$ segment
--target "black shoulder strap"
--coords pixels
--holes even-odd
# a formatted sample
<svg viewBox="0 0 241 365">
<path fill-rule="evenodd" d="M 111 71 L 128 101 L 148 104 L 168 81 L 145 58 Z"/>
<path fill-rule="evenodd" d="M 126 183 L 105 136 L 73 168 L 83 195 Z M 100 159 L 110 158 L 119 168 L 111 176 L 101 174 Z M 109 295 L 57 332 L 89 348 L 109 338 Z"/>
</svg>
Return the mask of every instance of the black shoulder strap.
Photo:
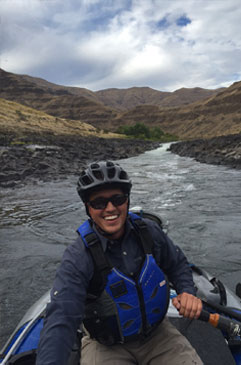
<svg viewBox="0 0 241 365">
<path fill-rule="evenodd" d="M 89 289 L 88 291 L 90 295 L 98 296 L 103 290 L 106 284 L 107 278 L 108 275 L 112 268 L 104 253 L 101 243 L 96 234 L 94 232 L 85 236 L 85 239 L 87 243 L 93 260 L 94 266 L 94 273 L 92 278 L 90 282 Z"/>
<path fill-rule="evenodd" d="M 142 220 L 136 220 L 135 223 L 137 227 L 137 232 L 138 230 L 140 240 L 145 254 L 152 254 L 153 250 L 153 241 L 149 231 L 146 223 Z"/>
<path fill-rule="evenodd" d="M 129 216 L 130 220 L 136 231 L 141 242 L 143 250 L 145 254 L 153 254 L 153 247 L 154 245 L 153 240 L 150 233 L 147 225 L 145 221 L 138 215 L 131 212 L 130 211 Z"/>
<path fill-rule="evenodd" d="M 85 237 L 85 238 L 88 244 L 94 263 L 97 267 L 99 271 L 99 272 L 108 273 L 111 269 L 111 267 L 105 255 L 100 241 L 95 233 L 94 232 L 89 234 Z"/>
</svg>

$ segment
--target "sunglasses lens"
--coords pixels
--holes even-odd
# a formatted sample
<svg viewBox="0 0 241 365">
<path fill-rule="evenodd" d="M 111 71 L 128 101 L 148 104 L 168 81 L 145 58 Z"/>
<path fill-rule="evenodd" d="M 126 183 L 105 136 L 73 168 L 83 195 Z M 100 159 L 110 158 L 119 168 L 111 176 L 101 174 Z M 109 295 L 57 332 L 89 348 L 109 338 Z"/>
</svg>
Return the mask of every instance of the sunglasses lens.
<svg viewBox="0 0 241 365">
<path fill-rule="evenodd" d="M 95 199 L 91 201 L 89 201 L 89 204 L 92 208 L 97 209 L 105 209 L 109 201 L 116 207 L 121 205 L 125 203 L 128 197 L 128 195 L 113 195 L 112 197 L 108 198 L 100 197 Z"/>
<path fill-rule="evenodd" d="M 107 205 L 108 201 L 104 198 L 100 197 L 101 198 L 97 198 L 91 201 L 89 201 L 90 206 L 95 209 L 104 209 Z"/>
<path fill-rule="evenodd" d="M 113 205 L 115 206 L 119 206 L 125 203 L 127 199 L 127 196 L 125 195 L 116 195 L 114 196 L 113 196 L 111 200 L 110 200 Z"/>
</svg>

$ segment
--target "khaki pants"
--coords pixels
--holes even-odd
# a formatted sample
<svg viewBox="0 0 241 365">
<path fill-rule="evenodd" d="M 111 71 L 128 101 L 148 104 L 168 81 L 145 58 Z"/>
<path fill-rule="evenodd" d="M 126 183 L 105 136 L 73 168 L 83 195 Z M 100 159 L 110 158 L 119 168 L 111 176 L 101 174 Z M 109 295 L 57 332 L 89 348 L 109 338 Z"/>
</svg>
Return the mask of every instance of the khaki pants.
<svg viewBox="0 0 241 365">
<path fill-rule="evenodd" d="M 82 340 L 82 346 L 81 365 L 129 365 L 133 364 L 144 365 L 191 365 L 202 365 L 203 363 L 195 351 L 185 337 L 165 318 L 152 337 L 143 343 L 136 341 L 130 342 L 123 345 L 119 344 L 111 346 L 105 346 L 86 336 Z"/>
</svg>

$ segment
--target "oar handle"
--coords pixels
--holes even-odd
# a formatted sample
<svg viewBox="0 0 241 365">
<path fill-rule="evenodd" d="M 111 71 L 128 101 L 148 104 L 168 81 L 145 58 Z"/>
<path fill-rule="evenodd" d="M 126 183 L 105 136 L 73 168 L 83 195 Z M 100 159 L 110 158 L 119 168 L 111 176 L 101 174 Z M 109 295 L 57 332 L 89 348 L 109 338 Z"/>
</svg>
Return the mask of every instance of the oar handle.
<svg viewBox="0 0 241 365">
<path fill-rule="evenodd" d="M 225 331 L 232 337 L 239 336 L 240 338 L 241 334 L 241 325 L 240 325 L 236 322 L 235 322 L 230 319 L 220 315 L 217 313 L 210 313 L 206 310 L 202 310 L 199 319 L 203 321 L 208 322 L 213 326 L 220 329 Z"/>
<path fill-rule="evenodd" d="M 230 318 L 234 319 L 239 322 L 241 322 L 241 311 L 239 308 L 227 307 L 226 306 L 211 302 L 210 301 L 202 300 L 204 306 L 210 308 L 211 308 L 215 311 L 229 317 Z"/>
</svg>

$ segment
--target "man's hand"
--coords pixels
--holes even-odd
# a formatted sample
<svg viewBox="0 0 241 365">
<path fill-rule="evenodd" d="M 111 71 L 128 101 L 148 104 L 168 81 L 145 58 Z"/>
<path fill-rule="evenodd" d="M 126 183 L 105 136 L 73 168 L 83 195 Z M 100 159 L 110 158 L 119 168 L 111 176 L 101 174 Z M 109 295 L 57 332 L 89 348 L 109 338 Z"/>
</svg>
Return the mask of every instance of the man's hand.
<svg viewBox="0 0 241 365">
<path fill-rule="evenodd" d="M 172 301 L 173 304 L 179 312 L 179 314 L 183 316 L 191 319 L 195 318 L 196 319 L 199 317 L 202 310 L 202 303 L 200 299 L 196 297 L 191 294 L 184 292 L 173 298 Z"/>
</svg>

